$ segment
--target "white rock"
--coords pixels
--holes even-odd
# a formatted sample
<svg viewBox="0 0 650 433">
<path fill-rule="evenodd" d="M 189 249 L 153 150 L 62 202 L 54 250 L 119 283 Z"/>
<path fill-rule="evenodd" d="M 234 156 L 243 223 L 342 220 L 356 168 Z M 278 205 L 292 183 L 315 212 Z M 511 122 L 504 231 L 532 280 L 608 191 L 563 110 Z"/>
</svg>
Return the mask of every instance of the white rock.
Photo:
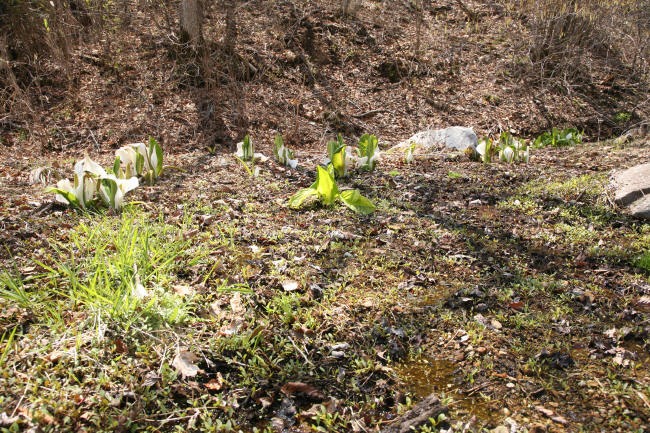
<svg viewBox="0 0 650 433">
<path fill-rule="evenodd" d="M 408 139 L 393 147 L 388 152 L 399 150 L 405 150 L 410 147 L 412 143 L 416 143 L 416 149 L 418 153 L 424 153 L 443 148 L 456 151 L 464 151 L 468 148 L 475 150 L 478 144 L 478 138 L 471 128 L 457 126 L 454 126 L 442 129 L 432 129 L 421 131 L 415 134 Z"/>
</svg>

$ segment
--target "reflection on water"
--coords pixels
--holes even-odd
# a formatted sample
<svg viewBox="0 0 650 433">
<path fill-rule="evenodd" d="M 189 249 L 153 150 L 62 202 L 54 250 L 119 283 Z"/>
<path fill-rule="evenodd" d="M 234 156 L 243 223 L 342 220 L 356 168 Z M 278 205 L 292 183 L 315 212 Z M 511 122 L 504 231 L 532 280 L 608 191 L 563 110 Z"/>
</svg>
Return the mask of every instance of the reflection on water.
<svg viewBox="0 0 650 433">
<path fill-rule="evenodd" d="M 489 401 L 484 400 L 478 393 L 471 396 L 464 396 L 461 390 L 462 377 L 455 373 L 457 367 L 452 361 L 421 356 L 395 366 L 398 375 L 403 384 L 403 390 L 411 394 L 419 400 L 435 392 L 442 400 L 442 396 L 453 398 L 449 406 L 451 411 L 462 415 L 467 414 L 468 418 L 475 415 L 478 420 L 485 422 L 497 422 L 501 417 L 497 409 L 492 408 Z"/>
</svg>

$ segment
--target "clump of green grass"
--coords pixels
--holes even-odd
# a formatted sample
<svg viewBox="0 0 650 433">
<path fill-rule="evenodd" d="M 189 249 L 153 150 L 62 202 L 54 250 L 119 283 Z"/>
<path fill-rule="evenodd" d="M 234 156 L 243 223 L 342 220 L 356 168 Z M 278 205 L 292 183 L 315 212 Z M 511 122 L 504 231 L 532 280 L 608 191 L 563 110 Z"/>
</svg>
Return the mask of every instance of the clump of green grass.
<svg viewBox="0 0 650 433">
<path fill-rule="evenodd" d="M 598 196 L 603 193 L 606 182 L 606 174 L 597 174 L 593 175 L 586 175 L 553 182 L 549 182 L 545 179 L 538 179 L 527 183 L 518 188 L 518 192 L 524 194 L 528 194 L 535 197 L 544 197 L 559 196 L 565 199 L 575 199 L 579 197 L 593 198 Z"/>
<path fill-rule="evenodd" d="M 202 244 L 193 245 L 182 236 L 191 223 L 191 215 L 187 215 L 179 227 L 166 224 L 160 219 L 153 219 L 132 209 L 117 217 L 105 216 L 81 223 L 60 240 L 51 242 L 52 251 L 49 256 L 35 261 L 42 271 L 39 275 L 23 278 L 17 272 L 0 274 L 0 298 L 28 310 L 45 322 L 60 319 L 65 311 L 76 310 L 91 311 L 98 316 L 118 321 L 125 328 L 139 321 L 174 324 L 187 321 L 191 302 L 175 294 L 168 286 L 182 268 L 193 266 L 207 254 L 207 247 Z"/>
<path fill-rule="evenodd" d="M 650 251 L 647 251 L 639 257 L 638 258 L 635 263 L 636 266 L 648 272 L 650 272 Z"/>
</svg>

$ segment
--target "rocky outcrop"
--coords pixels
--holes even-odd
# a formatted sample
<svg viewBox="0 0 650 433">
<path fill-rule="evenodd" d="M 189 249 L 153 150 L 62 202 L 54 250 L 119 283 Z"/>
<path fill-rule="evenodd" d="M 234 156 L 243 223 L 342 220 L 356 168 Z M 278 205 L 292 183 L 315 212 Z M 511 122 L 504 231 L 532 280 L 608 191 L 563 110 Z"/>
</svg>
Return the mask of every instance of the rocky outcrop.
<svg viewBox="0 0 650 433">
<path fill-rule="evenodd" d="M 614 193 L 616 203 L 620 206 L 627 207 L 632 215 L 650 219 L 650 162 L 632 167 L 628 169 L 614 172 L 610 179 L 610 183 Z"/>
</svg>

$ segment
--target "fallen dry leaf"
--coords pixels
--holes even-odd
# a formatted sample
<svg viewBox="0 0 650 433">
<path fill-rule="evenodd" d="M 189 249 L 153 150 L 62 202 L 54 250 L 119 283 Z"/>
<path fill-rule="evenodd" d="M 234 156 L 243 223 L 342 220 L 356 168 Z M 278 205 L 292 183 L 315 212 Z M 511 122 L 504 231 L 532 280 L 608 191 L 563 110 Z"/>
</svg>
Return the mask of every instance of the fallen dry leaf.
<svg viewBox="0 0 650 433">
<path fill-rule="evenodd" d="M 143 382 L 143 386 L 148 387 L 155 385 L 158 381 L 159 381 L 160 377 L 156 371 L 152 370 L 145 375 L 145 378 Z"/>
<path fill-rule="evenodd" d="M 535 409 L 555 422 L 556 422 L 563 425 L 567 425 L 568 421 L 563 417 L 559 415 L 558 415 L 553 411 L 544 407 L 545 406 L 537 405 L 539 406 L 535 406 Z"/>
<path fill-rule="evenodd" d="M 217 391 L 222 389 L 224 382 L 224 380 L 221 374 L 222 373 L 217 372 L 217 374 L 215 378 L 209 380 L 209 381 L 204 384 L 205 388 L 206 388 L 213 391 Z"/>
<path fill-rule="evenodd" d="M 293 395 L 301 393 L 306 395 L 311 398 L 318 400 L 325 400 L 326 397 L 322 394 L 319 390 L 312 386 L 302 382 L 288 382 L 281 388 L 281 392 L 287 395 Z"/>
<path fill-rule="evenodd" d="M 650 312 L 650 296 L 640 296 L 637 301 L 637 305 L 639 309 L 645 310 Z"/>
<path fill-rule="evenodd" d="M 241 299 L 241 295 L 239 292 L 235 292 L 230 301 L 230 305 L 233 313 L 236 314 L 240 314 L 244 312 L 245 310 L 242 303 Z"/>
<path fill-rule="evenodd" d="M 185 285 L 173 285 L 172 288 L 178 295 L 183 296 L 190 296 L 195 294 L 196 292 L 192 287 Z"/>
<path fill-rule="evenodd" d="M 282 287 L 283 287 L 284 291 L 289 292 L 297 290 L 299 285 L 297 281 L 291 280 L 286 280 L 281 283 Z"/>
<path fill-rule="evenodd" d="M 196 376 L 200 370 L 198 366 L 194 364 L 198 359 L 198 357 L 192 353 L 188 351 L 183 351 L 178 352 L 172 363 L 172 364 L 181 374 L 183 378 Z"/>
<path fill-rule="evenodd" d="M 546 416 L 550 418 L 550 417 L 554 416 L 554 412 L 542 406 L 536 406 L 535 408 L 541 413 Z"/>
</svg>

